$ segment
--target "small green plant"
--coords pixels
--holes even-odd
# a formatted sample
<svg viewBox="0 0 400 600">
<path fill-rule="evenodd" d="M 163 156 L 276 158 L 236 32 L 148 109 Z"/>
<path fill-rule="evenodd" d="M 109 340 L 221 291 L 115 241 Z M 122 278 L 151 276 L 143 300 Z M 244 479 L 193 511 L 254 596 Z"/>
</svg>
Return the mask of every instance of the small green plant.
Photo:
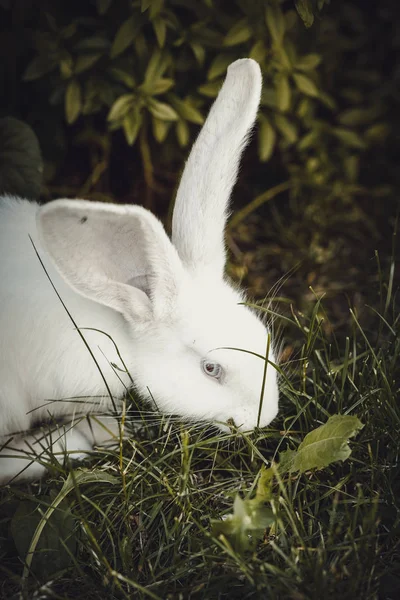
<svg viewBox="0 0 400 600">
<path fill-rule="evenodd" d="M 238 552 L 247 550 L 257 533 L 264 533 L 267 527 L 273 525 L 276 521 L 273 508 L 268 508 L 267 504 L 277 507 L 279 503 L 279 495 L 274 496 L 272 486 L 274 475 L 277 475 L 282 485 L 282 477 L 296 472 L 303 473 L 317 468 L 321 469 L 339 460 L 346 460 L 352 453 L 347 442 L 349 438 L 354 436 L 363 426 L 357 417 L 341 415 L 334 415 L 329 418 L 327 423 L 308 433 L 296 450 L 286 450 L 280 455 L 279 464 L 261 470 L 254 497 L 243 500 L 237 495 L 234 502 L 234 513 L 228 516 L 224 522 L 214 521 L 213 526 L 213 534 L 223 536 Z"/>
</svg>

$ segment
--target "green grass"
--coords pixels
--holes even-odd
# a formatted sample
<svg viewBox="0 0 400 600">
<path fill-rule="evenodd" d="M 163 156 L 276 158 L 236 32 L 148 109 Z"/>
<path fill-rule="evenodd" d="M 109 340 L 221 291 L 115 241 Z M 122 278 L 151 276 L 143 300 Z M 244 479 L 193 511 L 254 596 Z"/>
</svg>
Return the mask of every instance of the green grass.
<svg viewBox="0 0 400 600">
<path fill-rule="evenodd" d="M 213 429 L 183 424 L 176 419 L 149 414 L 144 407 L 142 425 L 115 451 L 100 451 L 83 467 L 53 470 L 42 482 L 5 488 L 0 494 L 0 598 L 104 599 L 135 598 L 183 599 L 252 598 L 314 599 L 358 598 L 395 599 L 400 588 L 400 491 L 399 454 L 400 408 L 398 398 L 400 359 L 400 320 L 396 307 L 392 265 L 386 275 L 379 273 L 378 297 L 373 308 L 369 308 L 368 329 L 363 328 L 356 313 L 351 311 L 346 334 L 335 337 L 334 329 L 328 327 L 323 301 L 315 297 L 307 316 L 293 310 L 292 315 L 275 319 L 284 337 L 283 349 L 290 345 L 292 356 L 282 365 L 280 414 L 270 428 L 249 435 L 216 433 Z M 240 525 L 245 535 L 247 550 L 229 535 L 213 534 L 212 522 L 219 522 L 232 513 L 236 494 L 245 499 L 253 498 L 262 468 L 278 462 L 282 451 L 296 449 L 307 434 L 335 414 L 357 416 L 365 426 L 350 442 L 352 454 L 345 462 L 336 462 L 323 469 L 279 474 L 276 470 L 267 507 L 273 513 L 273 523 L 254 532 L 247 529 L 245 515 Z M 42 529 L 38 536 L 36 528 L 40 521 Z"/>
</svg>

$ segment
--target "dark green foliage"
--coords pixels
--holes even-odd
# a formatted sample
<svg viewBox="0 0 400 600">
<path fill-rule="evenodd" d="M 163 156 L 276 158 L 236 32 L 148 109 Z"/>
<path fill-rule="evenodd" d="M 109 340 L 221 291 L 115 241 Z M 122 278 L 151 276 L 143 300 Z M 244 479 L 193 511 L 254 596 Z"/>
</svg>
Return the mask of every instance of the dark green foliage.
<svg viewBox="0 0 400 600">
<path fill-rule="evenodd" d="M 43 165 L 39 143 L 36 136 L 30 127 L 26 124 L 12 117 L 8 117 L 0 119 L 0 194 L 9 193 L 25 198 L 36 199 L 39 195 L 41 190 Z"/>
<path fill-rule="evenodd" d="M 392 132 L 391 108 L 395 95 L 395 82 L 387 78 L 394 66 L 387 62 L 393 39 L 385 37 L 395 3 L 388 0 L 375 9 L 366 10 L 354 0 L 330 7 L 310 0 L 298 2 L 179 0 L 80 2 L 18 0 L 1 10 L 4 29 L 0 39 L 8 50 L 0 67 L 5 92 L 0 110 L 28 120 L 40 138 L 46 161 L 46 179 L 52 178 L 72 144 L 86 150 L 79 152 L 92 168 L 91 178 L 74 189 L 75 193 L 108 193 L 107 172 L 120 143 L 108 131 L 123 131 L 127 142 L 138 148 L 140 160 L 134 152 L 132 160 L 141 161 L 141 174 L 150 190 L 142 201 L 150 203 L 152 195 L 172 187 L 160 172 L 181 165 L 184 154 L 179 149 L 188 147 L 218 90 L 229 62 L 247 55 L 259 61 L 264 72 L 264 93 L 256 135 L 260 162 L 273 161 L 268 171 L 259 163 L 252 173 L 260 193 L 277 181 L 276 172 L 289 181 L 291 198 L 306 198 L 312 225 L 323 204 L 329 218 L 339 211 L 344 212 L 362 194 L 383 200 L 390 192 L 390 178 L 384 177 L 371 186 L 371 171 L 361 176 L 366 164 L 374 171 L 373 157 L 382 152 Z M 78 173 L 86 179 L 87 173 L 78 168 Z"/>
</svg>

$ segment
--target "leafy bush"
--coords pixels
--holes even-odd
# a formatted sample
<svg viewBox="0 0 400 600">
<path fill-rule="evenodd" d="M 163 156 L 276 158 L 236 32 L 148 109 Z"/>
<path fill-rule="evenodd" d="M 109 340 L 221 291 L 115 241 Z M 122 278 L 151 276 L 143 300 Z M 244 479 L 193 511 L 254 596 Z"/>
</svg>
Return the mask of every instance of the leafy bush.
<svg viewBox="0 0 400 600">
<path fill-rule="evenodd" d="M 186 148 L 192 140 L 220 86 L 228 64 L 239 57 L 251 56 L 261 64 L 264 75 L 264 92 L 257 130 L 258 158 L 262 163 L 273 158 L 290 183 L 291 195 L 296 198 L 307 193 L 311 213 L 315 200 L 346 205 L 354 195 L 362 193 L 359 181 L 360 158 L 372 148 L 376 152 L 390 134 L 389 110 L 394 88 L 384 83 L 379 56 L 367 41 L 371 36 L 379 35 L 391 17 L 384 5 L 377 16 L 358 7 L 356 2 L 346 2 L 332 10 L 318 2 L 322 17 L 313 21 L 311 0 L 236 2 L 205 0 L 94 0 L 86 3 L 57 1 L 36 3 L 31 0 L 22 0 L 2 9 L 5 28 L 11 20 L 22 35 L 0 68 L 4 81 L 17 63 L 16 77 L 2 102 L 34 126 L 44 147 L 47 162 L 54 162 L 52 149 L 62 137 L 66 145 L 78 142 L 94 147 L 106 159 L 111 137 L 105 132 L 122 130 L 128 144 L 139 147 L 146 184 L 155 185 L 153 174 L 162 165 L 176 165 L 183 157 L 178 148 Z M 94 176 L 88 191 L 104 173 L 108 165 L 103 166 Z M 276 178 L 265 175 L 259 185 L 264 189 Z M 382 195 L 388 188 L 373 190 Z M 259 177 L 266 173 L 259 164 Z M 3 46 L 9 35 L 3 31 Z"/>
</svg>

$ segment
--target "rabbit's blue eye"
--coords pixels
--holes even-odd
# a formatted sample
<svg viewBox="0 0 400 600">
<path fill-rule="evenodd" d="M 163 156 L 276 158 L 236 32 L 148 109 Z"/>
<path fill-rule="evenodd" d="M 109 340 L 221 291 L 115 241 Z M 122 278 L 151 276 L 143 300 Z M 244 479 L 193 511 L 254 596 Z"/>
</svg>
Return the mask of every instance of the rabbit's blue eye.
<svg viewBox="0 0 400 600">
<path fill-rule="evenodd" d="M 202 363 L 202 368 L 205 374 L 216 379 L 220 379 L 222 374 L 222 366 L 217 363 L 204 359 L 203 359 L 201 365 Z"/>
</svg>

